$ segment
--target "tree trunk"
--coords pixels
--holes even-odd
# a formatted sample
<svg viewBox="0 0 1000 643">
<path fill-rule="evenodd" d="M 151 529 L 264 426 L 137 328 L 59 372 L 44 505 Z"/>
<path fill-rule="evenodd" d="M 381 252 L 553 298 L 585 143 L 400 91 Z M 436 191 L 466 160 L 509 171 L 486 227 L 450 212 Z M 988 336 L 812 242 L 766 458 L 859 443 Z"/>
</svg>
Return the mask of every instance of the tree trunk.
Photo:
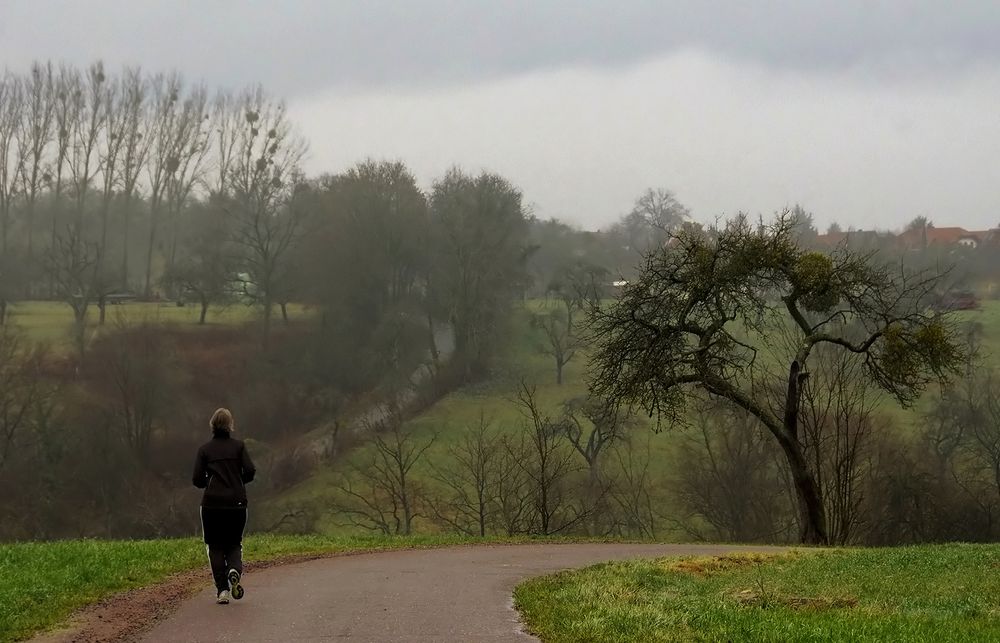
<svg viewBox="0 0 1000 643">
<path fill-rule="evenodd" d="M 106 310 L 107 302 L 105 297 L 102 296 L 98 298 L 97 304 L 99 309 L 99 325 L 104 327 L 106 319 Z"/>
<path fill-rule="evenodd" d="M 265 351 L 269 348 L 270 332 L 272 309 L 273 304 L 270 297 L 265 295 L 263 303 L 263 347 Z"/>
<path fill-rule="evenodd" d="M 52 209 L 52 222 L 50 246 L 50 252 L 55 252 L 57 240 L 59 217 L 61 205 L 61 174 L 57 172 L 56 184 Z M 56 284 L 55 282 L 56 276 L 54 271 L 50 271 L 49 280 L 49 298 L 53 300 L 56 298 Z"/>
<path fill-rule="evenodd" d="M 479 533 L 480 537 L 485 537 L 486 533 L 487 505 L 484 497 L 482 491 L 480 491 L 478 501 Z"/>
<path fill-rule="evenodd" d="M 9 210 L 5 205 L 2 215 L 2 254 L 4 255 L 7 253 L 8 247 Z"/>
<path fill-rule="evenodd" d="M 816 484 L 812 474 L 809 470 L 799 444 L 787 436 L 783 436 L 779 439 L 792 475 L 800 517 L 800 539 L 803 544 L 828 545 L 825 510 Z"/>
<path fill-rule="evenodd" d="M 155 242 L 157 223 L 157 216 L 156 207 L 151 208 L 150 227 L 150 232 L 147 250 L 145 272 L 144 287 L 143 294 L 145 299 L 150 299 L 151 293 L 151 280 L 152 260 Z"/>
<path fill-rule="evenodd" d="M 279 304 L 280 306 L 283 321 L 286 326 L 289 322 L 287 311 L 287 302 L 284 301 Z"/>
<path fill-rule="evenodd" d="M 564 364 L 560 358 L 556 358 L 556 367 L 557 373 L 556 382 L 560 387 L 563 383 L 563 374 Z"/>
<path fill-rule="evenodd" d="M 34 258 L 33 253 L 34 212 L 34 199 L 29 199 L 26 212 L 27 240 L 27 255 L 26 260 L 28 266 L 32 266 Z"/>
<path fill-rule="evenodd" d="M 74 340 L 81 363 L 86 351 L 86 311 L 74 308 Z"/>
<path fill-rule="evenodd" d="M 825 510 L 814 475 L 809 469 L 797 436 L 800 392 L 800 380 L 805 377 L 801 372 L 800 363 L 796 360 L 790 365 L 785 404 L 784 431 L 775 435 L 784 452 L 794 482 L 800 517 L 800 539 L 803 544 L 828 545 L 828 537 Z"/>
<path fill-rule="evenodd" d="M 208 306 L 209 308 L 209 303 L 206 297 L 202 295 L 201 300 L 201 308 L 199 320 L 199 325 L 204 325 L 206 321 Z"/>
<path fill-rule="evenodd" d="M 126 193 L 123 214 L 123 236 L 121 280 L 121 287 L 123 292 L 128 290 L 128 285 L 129 255 L 128 251 L 129 247 L 129 227 L 131 216 L 131 195 Z"/>
</svg>

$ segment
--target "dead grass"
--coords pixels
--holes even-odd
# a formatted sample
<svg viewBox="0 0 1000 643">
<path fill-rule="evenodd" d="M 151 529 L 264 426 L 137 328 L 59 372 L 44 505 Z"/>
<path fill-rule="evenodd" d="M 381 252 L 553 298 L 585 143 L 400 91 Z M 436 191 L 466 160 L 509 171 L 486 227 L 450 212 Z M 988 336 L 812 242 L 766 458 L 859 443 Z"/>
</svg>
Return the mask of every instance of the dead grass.
<svg viewBox="0 0 1000 643">
<path fill-rule="evenodd" d="M 706 576 L 770 562 L 780 558 L 793 558 L 796 554 L 773 554 L 747 553 L 745 554 L 733 554 L 715 557 L 697 557 L 663 561 L 663 567 L 666 571 L 679 572 L 699 576 Z"/>
</svg>

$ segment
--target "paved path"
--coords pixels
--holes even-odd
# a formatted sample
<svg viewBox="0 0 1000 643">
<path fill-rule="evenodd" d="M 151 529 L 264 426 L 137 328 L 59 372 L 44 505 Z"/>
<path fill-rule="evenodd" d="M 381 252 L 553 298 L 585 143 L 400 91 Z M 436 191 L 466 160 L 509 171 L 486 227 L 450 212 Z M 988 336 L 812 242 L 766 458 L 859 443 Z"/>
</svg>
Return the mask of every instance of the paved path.
<svg viewBox="0 0 1000 643">
<path fill-rule="evenodd" d="M 177 612 L 146 635 L 146 641 L 311 641 L 334 640 L 376 642 L 487 642 L 536 640 L 522 632 L 511 599 L 513 587 L 524 578 L 612 559 L 681 555 L 714 555 L 734 551 L 763 550 L 768 548 L 704 545 L 531 544 L 527 545 L 474 546 L 392 552 L 336 557 L 268 569 L 245 576 L 246 597 L 227 606 L 214 605 L 214 590 L 210 588 L 183 604 Z"/>
</svg>

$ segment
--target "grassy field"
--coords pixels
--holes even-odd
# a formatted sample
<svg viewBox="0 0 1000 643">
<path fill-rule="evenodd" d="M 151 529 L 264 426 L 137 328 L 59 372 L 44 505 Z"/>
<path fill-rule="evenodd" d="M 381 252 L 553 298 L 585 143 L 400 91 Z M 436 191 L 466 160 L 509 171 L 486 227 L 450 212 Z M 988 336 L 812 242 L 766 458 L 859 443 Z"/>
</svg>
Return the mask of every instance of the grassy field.
<svg viewBox="0 0 1000 643">
<path fill-rule="evenodd" d="M 47 344 L 57 350 L 71 349 L 73 318 L 72 309 L 64 302 L 41 301 L 14 302 L 8 309 L 9 320 L 12 326 L 23 332 L 29 341 Z M 191 304 L 181 307 L 172 302 L 130 302 L 119 305 L 107 306 L 106 328 L 114 328 L 123 324 L 130 325 L 143 323 L 166 324 L 196 327 L 200 316 L 200 305 Z M 224 307 L 214 307 L 209 310 L 206 321 L 207 325 L 230 325 L 247 323 L 259 318 L 259 310 L 240 304 Z M 95 304 L 88 309 L 88 339 L 92 339 L 102 329 L 98 324 L 99 311 Z M 289 305 L 289 318 L 301 318 L 309 313 L 302 305 Z M 280 311 L 275 308 L 275 315 L 280 317 Z"/>
<path fill-rule="evenodd" d="M 666 559 L 610 563 L 526 581 L 515 590 L 515 602 L 531 630 L 547 643 L 598 641 L 616 642 L 715 641 L 1000 641 L 1000 545 L 957 545 L 803 552 L 780 556 L 742 555 L 718 559 Z"/>
<path fill-rule="evenodd" d="M 136 541 L 81 540 L 35 543 L 0 544 L 0 641 L 19 640 L 58 625 L 76 610 L 113 594 L 153 584 L 175 573 L 206 566 L 205 583 L 210 583 L 204 546 L 200 540 L 194 538 Z M 442 546 L 469 543 L 470 538 L 421 536 L 408 538 L 292 536 L 261 535 L 247 538 L 244 544 L 247 561 L 261 561 L 289 555 L 369 551 L 400 548 Z M 504 542 L 518 542 L 507 538 Z"/>
</svg>

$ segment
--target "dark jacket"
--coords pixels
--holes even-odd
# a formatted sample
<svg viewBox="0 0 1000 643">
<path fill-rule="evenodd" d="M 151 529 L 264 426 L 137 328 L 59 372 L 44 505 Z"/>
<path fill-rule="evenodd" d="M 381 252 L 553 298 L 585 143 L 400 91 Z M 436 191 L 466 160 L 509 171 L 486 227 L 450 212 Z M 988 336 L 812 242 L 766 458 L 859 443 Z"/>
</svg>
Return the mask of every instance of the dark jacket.
<svg viewBox="0 0 1000 643">
<path fill-rule="evenodd" d="M 244 484 L 253 480 L 256 470 L 242 441 L 231 437 L 227 431 L 215 431 L 212 440 L 200 447 L 195 462 L 193 478 L 194 486 L 205 489 L 201 505 L 205 507 L 245 507 L 248 503 Z"/>
</svg>

